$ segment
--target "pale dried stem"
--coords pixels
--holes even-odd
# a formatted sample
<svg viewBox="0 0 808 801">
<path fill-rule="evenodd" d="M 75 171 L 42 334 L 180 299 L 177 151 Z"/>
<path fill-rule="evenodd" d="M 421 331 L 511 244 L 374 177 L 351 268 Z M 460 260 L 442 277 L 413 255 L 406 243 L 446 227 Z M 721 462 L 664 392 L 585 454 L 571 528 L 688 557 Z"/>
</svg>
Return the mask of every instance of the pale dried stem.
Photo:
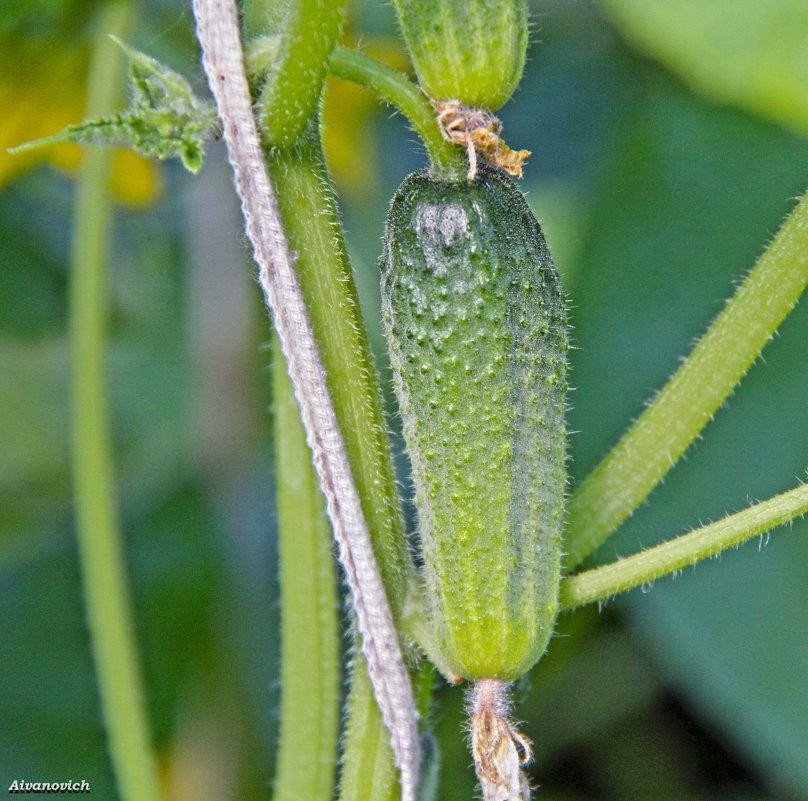
<svg viewBox="0 0 808 801">
<path fill-rule="evenodd" d="M 259 280 L 273 318 L 295 392 L 342 563 L 349 584 L 376 700 L 391 735 L 393 751 L 401 774 L 402 800 L 414 801 L 419 760 L 416 715 L 410 681 L 353 479 L 308 315 L 294 269 L 294 260 L 286 241 L 255 122 L 244 66 L 234 0 L 194 0 L 193 4 L 206 74 L 216 102 L 249 236 L 260 271 Z"/>
<path fill-rule="evenodd" d="M 531 742 L 515 728 L 509 717 L 510 707 L 507 684 L 496 678 L 478 680 L 469 691 L 468 702 L 469 724 L 471 748 L 483 801 L 530 801 L 530 786 L 522 767 L 532 759 Z"/>
</svg>

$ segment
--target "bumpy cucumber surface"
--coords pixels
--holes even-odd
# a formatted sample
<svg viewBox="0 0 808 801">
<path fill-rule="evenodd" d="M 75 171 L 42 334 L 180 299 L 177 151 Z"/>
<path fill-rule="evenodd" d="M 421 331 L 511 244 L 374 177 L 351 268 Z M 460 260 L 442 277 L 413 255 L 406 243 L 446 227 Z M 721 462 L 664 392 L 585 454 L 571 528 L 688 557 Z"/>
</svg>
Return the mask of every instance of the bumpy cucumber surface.
<svg viewBox="0 0 808 801">
<path fill-rule="evenodd" d="M 409 176 L 399 188 L 389 213 L 382 264 L 383 314 L 407 448 L 411 460 L 430 614 L 440 659 L 456 675 L 468 679 L 495 677 L 510 681 L 526 672 L 543 653 L 556 616 L 565 474 L 566 310 L 559 282 L 539 225 L 521 194 L 498 169 L 484 167 L 474 182 L 447 183 L 432 181 L 426 171 Z"/>
<path fill-rule="evenodd" d="M 509 99 L 521 77 L 524 66 L 528 35 L 526 0 L 393 0 L 419 83 L 433 100 L 457 100 L 468 106 L 481 106 L 494 111 Z"/>
</svg>

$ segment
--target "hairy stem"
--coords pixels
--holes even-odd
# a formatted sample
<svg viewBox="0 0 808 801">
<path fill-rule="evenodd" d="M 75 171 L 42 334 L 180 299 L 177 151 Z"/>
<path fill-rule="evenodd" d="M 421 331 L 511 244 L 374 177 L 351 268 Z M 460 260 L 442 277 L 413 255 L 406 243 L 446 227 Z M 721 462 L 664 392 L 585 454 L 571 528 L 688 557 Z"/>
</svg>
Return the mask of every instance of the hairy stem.
<svg viewBox="0 0 808 801">
<path fill-rule="evenodd" d="M 417 604 L 415 572 L 408 553 L 376 379 L 336 205 L 323 160 L 319 132 L 315 124 L 290 148 L 271 148 L 267 160 L 278 197 L 279 210 L 290 246 L 297 255 L 297 272 L 324 367 L 338 422 L 345 438 L 347 452 L 394 617 L 400 624 L 406 604 L 408 614 Z M 360 644 L 357 640 L 357 657 L 353 666 L 343 753 L 342 795 L 347 799 L 385 801 L 398 795 L 394 756 L 390 746 L 389 734 L 375 700 Z"/>
<path fill-rule="evenodd" d="M 396 108 L 405 116 L 424 143 L 429 155 L 433 177 L 445 180 L 464 180 L 468 171 L 462 150 L 444 139 L 437 124 L 435 110 L 427 97 L 418 86 L 396 70 L 364 54 L 338 45 L 332 53 L 329 62 L 329 71 L 337 77 L 355 82 L 369 89 L 382 99 Z"/>
<path fill-rule="evenodd" d="M 281 723 L 273 801 L 331 801 L 336 771 L 339 706 L 339 635 L 337 613 L 337 596 L 331 547 L 331 532 L 292 388 L 279 350 L 276 346 L 273 367 L 274 431 L 281 598 Z"/>
<path fill-rule="evenodd" d="M 413 606 L 414 569 L 407 550 L 377 386 L 334 199 L 328 182 L 316 129 L 303 137 L 293 149 L 272 149 L 268 161 L 277 191 L 280 211 L 291 247 L 298 255 L 297 270 L 326 373 L 340 426 L 345 435 L 347 452 L 360 495 L 374 550 L 395 619 L 399 621 Z M 371 691 L 366 662 L 357 646 L 357 658 L 353 667 L 344 748 L 342 790 L 344 800 L 372 798 L 383 801 L 398 793 L 389 735 Z"/>
<path fill-rule="evenodd" d="M 287 8 L 279 31 L 266 31 L 279 36 L 277 56 L 267 70 L 266 77 L 256 108 L 264 141 L 271 145 L 290 146 L 304 131 L 316 113 L 327 68 L 328 57 L 336 43 L 344 13 L 345 0 L 294 0 Z"/>
<path fill-rule="evenodd" d="M 111 161 L 110 150 L 92 148 L 83 153 L 75 206 L 70 289 L 70 367 L 72 464 L 80 566 L 91 643 L 112 762 L 122 801 L 155 801 L 160 797 L 143 697 L 115 495 L 104 362 L 104 332 L 106 320 L 105 264 L 108 258 L 111 206 L 107 185 Z M 129 3 L 108 4 L 100 18 L 90 75 L 87 115 L 107 114 L 119 99 L 123 74 L 123 53 L 106 37 L 109 31 L 125 37 L 132 16 Z"/>
<path fill-rule="evenodd" d="M 418 745 L 416 715 L 409 676 L 404 665 L 397 634 L 338 421 L 336 417 L 317 344 L 294 267 L 294 259 L 285 236 L 273 188 L 264 159 L 244 67 L 234 0 L 194 0 L 193 4 L 206 74 L 218 109 L 253 252 L 260 271 L 259 279 L 273 318 L 294 390 L 338 547 L 340 560 L 347 578 L 377 703 L 391 736 L 393 749 L 401 774 L 402 796 L 407 801 L 414 799 L 418 773 Z"/>
<path fill-rule="evenodd" d="M 348 717 L 345 731 L 339 793 L 339 801 L 399 801 L 399 789 L 395 773 L 395 764 L 388 734 L 374 697 L 373 687 L 368 676 L 367 662 L 357 648 L 351 668 L 351 686 L 348 701 Z"/>
<path fill-rule="evenodd" d="M 652 581 L 763 534 L 808 512 L 808 485 L 802 485 L 788 492 L 754 505 L 743 511 L 637 554 L 593 570 L 586 571 L 563 580 L 560 589 L 561 608 L 570 609 L 595 601 L 602 601 L 616 594 Z"/>
<path fill-rule="evenodd" d="M 408 552 L 377 383 L 335 201 L 324 165 L 318 134 L 315 126 L 292 148 L 270 150 L 267 160 L 278 198 L 279 211 L 290 246 L 297 255 L 296 270 L 325 372 L 337 419 L 344 438 L 347 454 L 394 617 L 398 622 L 415 580 L 415 571 Z"/>
<path fill-rule="evenodd" d="M 400 629 L 402 618 L 424 611 L 417 601 L 415 572 L 408 553 L 376 381 L 336 206 L 325 170 L 317 130 L 313 130 L 299 140 L 295 148 L 271 150 L 268 161 L 278 195 L 280 211 L 291 247 L 298 255 L 297 270 L 328 381 L 349 459 L 392 610 Z M 396 788 L 394 762 L 388 734 L 372 695 L 365 697 L 370 686 L 365 659 L 358 657 L 353 667 L 344 750 L 342 790 L 344 799 L 365 799 L 368 791 L 382 801 Z"/>
<path fill-rule="evenodd" d="M 676 373 L 614 448 L 575 491 L 568 506 L 565 569 L 570 571 L 615 530 L 647 496 L 684 452 L 739 382 L 798 299 L 808 281 L 808 197 L 803 197 L 748 276 Z"/>
</svg>

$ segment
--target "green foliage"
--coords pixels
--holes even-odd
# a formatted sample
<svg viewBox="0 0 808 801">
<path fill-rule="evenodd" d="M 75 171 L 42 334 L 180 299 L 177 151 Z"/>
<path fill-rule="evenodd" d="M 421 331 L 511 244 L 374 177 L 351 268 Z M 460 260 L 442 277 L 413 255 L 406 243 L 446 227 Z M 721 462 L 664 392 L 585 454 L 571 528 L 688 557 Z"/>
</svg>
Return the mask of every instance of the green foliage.
<svg viewBox="0 0 808 801">
<path fill-rule="evenodd" d="M 730 103 L 762 115 L 802 134 L 808 133 L 808 6 L 801 0 L 775 0 L 768 2 L 753 0 L 716 0 L 706 3 L 695 0 L 599 0 L 604 9 L 636 47 L 666 65 L 698 91 L 717 103 Z"/>
<path fill-rule="evenodd" d="M 79 35 L 88 18 L 102 4 L 101 0 L 65 0 L 55 3 L 50 0 L 8 0 L 3 7 L 4 12 L 0 17 L 0 37 L 13 36 L 48 44 L 51 38 L 57 38 L 64 42 L 72 36 Z"/>
<path fill-rule="evenodd" d="M 125 111 L 96 117 L 68 127 L 59 133 L 15 148 L 12 152 L 19 152 L 41 146 L 64 142 L 82 142 L 131 148 L 140 155 L 159 158 L 179 157 L 188 170 L 195 174 L 201 168 L 204 156 L 204 141 L 217 133 L 219 123 L 212 102 L 197 98 L 185 78 L 154 59 L 128 46 L 115 37 L 111 37 L 120 45 L 129 60 L 129 77 L 132 94 L 130 107 Z"/>
</svg>

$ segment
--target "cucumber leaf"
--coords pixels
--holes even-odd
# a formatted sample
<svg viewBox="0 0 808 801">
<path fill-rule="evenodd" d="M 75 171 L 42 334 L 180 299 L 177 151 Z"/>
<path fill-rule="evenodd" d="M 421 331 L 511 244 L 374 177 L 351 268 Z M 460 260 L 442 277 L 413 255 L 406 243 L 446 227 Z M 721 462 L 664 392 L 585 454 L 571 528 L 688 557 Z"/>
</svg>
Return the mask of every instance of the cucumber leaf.
<svg viewBox="0 0 808 801">
<path fill-rule="evenodd" d="M 129 78 L 132 95 L 130 107 L 124 111 L 89 119 L 67 127 L 55 135 L 21 145 L 11 152 L 18 152 L 46 145 L 67 142 L 77 142 L 128 147 L 140 155 L 159 158 L 179 157 L 190 172 L 195 173 L 201 168 L 204 156 L 204 141 L 218 132 L 219 124 L 214 104 L 196 97 L 186 79 L 154 59 L 128 46 L 115 37 L 111 37 L 123 49 L 129 60 Z"/>
</svg>

